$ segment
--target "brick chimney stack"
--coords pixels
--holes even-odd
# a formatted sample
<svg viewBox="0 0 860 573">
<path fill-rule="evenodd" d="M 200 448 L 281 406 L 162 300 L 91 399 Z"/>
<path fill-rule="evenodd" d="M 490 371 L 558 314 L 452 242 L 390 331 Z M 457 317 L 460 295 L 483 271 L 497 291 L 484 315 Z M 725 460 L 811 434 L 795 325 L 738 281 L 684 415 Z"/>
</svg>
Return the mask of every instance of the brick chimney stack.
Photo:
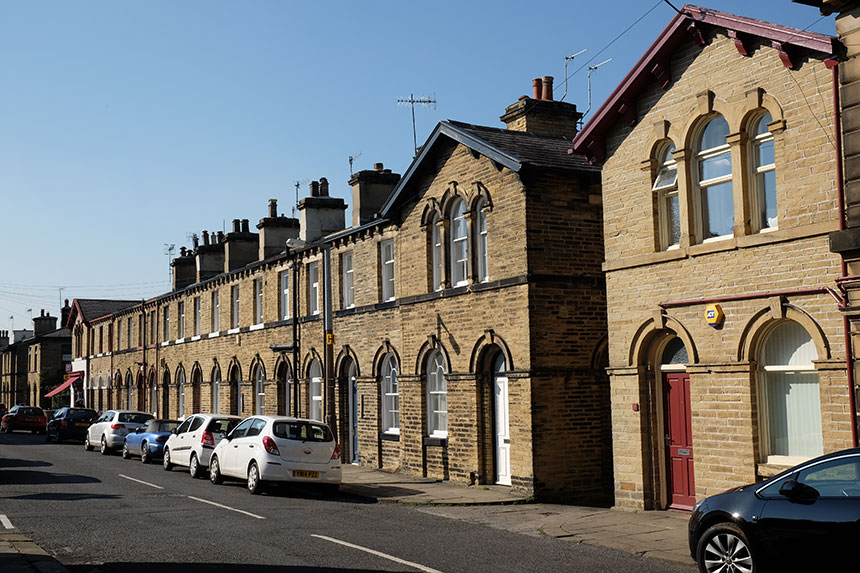
<svg viewBox="0 0 860 573">
<path fill-rule="evenodd" d="M 277 199 L 269 199 L 268 208 L 268 216 L 260 220 L 256 226 L 259 231 L 259 257 L 262 260 L 286 250 L 286 240 L 292 238 L 299 238 L 299 220 L 277 215 Z"/>
<path fill-rule="evenodd" d="M 553 83 L 554 79 L 551 75 L 533 79 L 533 97 L 521 96 L 517 102 L 507 107 L 505 113 L 500 119 L 505 123 L 508 130 L 527 132 L 543 136 L 556 136 L 571 139 L 576 135 L 582 114 L 577 111 L 576 105 L 553 100 Z"/>
<path fill-rule="evenodd" d="M 349 180 L 352 190 L 353 199 L 352 206 L 352 227 L 357 227 L 373 220 L 401 178 L 400 174 L 395 174 L 389 169 L 384 169 L 383 163 L 376 163 L 373 170 L 363 170 L 356 173 Z"/>
</svg>

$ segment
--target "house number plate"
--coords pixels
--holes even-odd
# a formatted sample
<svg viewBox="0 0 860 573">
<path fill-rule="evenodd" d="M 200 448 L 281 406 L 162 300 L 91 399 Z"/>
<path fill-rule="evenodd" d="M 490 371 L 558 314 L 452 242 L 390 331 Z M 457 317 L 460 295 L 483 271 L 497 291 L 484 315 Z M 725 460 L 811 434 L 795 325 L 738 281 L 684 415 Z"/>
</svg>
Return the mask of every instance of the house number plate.
<svg viewBox="0 0 860 573">
<path fill-rule="evenodd" d="M 678 455 L 685 456 L 690 456 L 691 454 L 691 450 L 689 449 L 679 449 L 678 451 Z"/>
</svg>

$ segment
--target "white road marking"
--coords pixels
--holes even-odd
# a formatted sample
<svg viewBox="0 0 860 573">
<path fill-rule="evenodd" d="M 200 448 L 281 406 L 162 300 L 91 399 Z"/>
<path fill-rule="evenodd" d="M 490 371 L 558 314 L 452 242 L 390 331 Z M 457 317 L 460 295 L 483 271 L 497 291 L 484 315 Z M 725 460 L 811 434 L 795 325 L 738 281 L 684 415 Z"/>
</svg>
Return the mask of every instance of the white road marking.
<svg viewBox="0 0 860 573">
<path fill-rule="evenodd" d="M 150 487 L 158 489 L 164 489 L 163 487 L 147 482 L 134 478 L 127 476 L 123 474 L 118 474 L 118 476 L 128 480 L 132 481 L 149 486 Z"/>
<path fill-rule="evenodd" d="M 372 554 L 392 561 L 404 565 L 406 565 L 427 573 L 442 573 L 438 570 L 431 568 L 412 562 L 405 560 L 374 550 L 350 543 L 322 535 L 311 534 L 311 536 Z"/>
<path fill-rule="evenodd" d="M 267 518 L 246 511 L 234 508 L 221 504 L 211 501 L 191 496 L 186 496 L 190 499 L 194 500 L 232 511 L 239 513 L 258 519 L 262 520 Z"/>
<path fill-rule="evenodd" d="M 0 521 L 5 529 L 14 529 L 14 527 L 11 523 L 11 522 L 6 515 L 2 514 L 0 514 Z"/>
</svg>

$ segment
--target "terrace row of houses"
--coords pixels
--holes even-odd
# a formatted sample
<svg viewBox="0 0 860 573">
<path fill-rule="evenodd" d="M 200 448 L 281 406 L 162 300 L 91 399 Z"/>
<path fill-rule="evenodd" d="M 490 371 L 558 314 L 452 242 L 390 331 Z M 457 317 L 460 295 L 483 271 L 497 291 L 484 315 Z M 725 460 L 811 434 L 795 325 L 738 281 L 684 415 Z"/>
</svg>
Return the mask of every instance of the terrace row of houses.
<svg viewBox="0 0 860 573">
<path fill-rule="evenodd" d="M 644 509 L 690 508 L 697 498 L 770 475 L 793 462 L 856 443 L 849 263 L 830 247 L 830 235 L 844 228 L 837 72 L 852 61 L 835 38 L 685 5 L 581 131 L 576 106 L 552 98 L 552 78 L 535 79 L 532 97 L 522 97 L 502 114 L 506 130 L 451 121 L 440 122 L 402 177 L 378 165 L 352 176 L 352 222 L 346 226 L 344 201 L 329 196 L 327 180 L 316 181 L 299 205 L 300 221 L 279 215 L 274 198 L 252 233 L 248 220 L 235 220 L 231 233 L 207 233 L 173 262 L 174 289 L 145 301 L 74 300 L 65 324 L 72 336 L 71 390 L 79 374 L 81 398 L 94 409 L 136 408 L 175 418 L 199 410 L 308 416 L 328 421 L 339 435 L 345 461 L 465 483 L 507 484 L 543 499 Z M 3 400 L 13 397 L 3 370 Z M 26 396 L 44 395 L 34 380 Z"/>
</svg>

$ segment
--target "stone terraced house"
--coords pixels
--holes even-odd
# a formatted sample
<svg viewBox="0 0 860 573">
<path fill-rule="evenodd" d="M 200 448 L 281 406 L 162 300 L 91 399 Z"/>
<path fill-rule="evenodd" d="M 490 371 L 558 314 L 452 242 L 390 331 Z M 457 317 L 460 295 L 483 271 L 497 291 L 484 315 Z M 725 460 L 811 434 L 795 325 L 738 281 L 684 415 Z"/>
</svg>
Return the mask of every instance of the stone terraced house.
<svg viewBox="0 0 860 573">
<path fill-rule="evenodd" d="M 327 180 L 312 183 L 310 196 L 299 203 L 300 220 L 279 216 L 275 199 L 253 233 L 247 220 L 234 220 L 232 233 L 208 233 L 173 261 L 174 290 L 147 301 L 125 301 L 104 313 L 87 310 L 98 301 L 75 301 L 68 325 L 74 335 L 75 369 L 84 376 L 88 403 L 98 409 L 135 408 L 174 418 L 202 410 L 242 414 L 293 414 L 326 420 L 337 428 L 344 461 L 465 483 L 506 484 L 542 498 L 610 506 L 612 469 L 605 292 L 600 171 L 568 150 L 581 116 L 574 105 L 552 100 L 552 79 L 535 80 L 534 97 L 524 97 L 505 110 L 506 130 L 449 121 L 439 123 L 403 177 L 378 166 L 352 176 L 352 225 L 345 226 L 344 201 L 329 196 Z"/>
</svg>

